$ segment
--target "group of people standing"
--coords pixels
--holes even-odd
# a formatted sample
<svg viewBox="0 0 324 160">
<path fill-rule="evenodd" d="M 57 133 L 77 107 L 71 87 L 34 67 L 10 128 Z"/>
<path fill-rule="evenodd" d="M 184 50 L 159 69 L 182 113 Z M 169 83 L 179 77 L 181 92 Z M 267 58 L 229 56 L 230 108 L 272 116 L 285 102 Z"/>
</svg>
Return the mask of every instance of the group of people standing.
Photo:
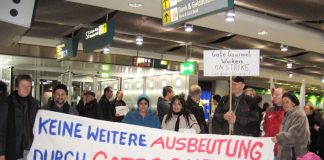
<svg viewBox="0 0 324 160">
<path fill-rule="evenodd" d="M 33 141 L 33 127 L 37 112 L 40 109 L 48 110 L 61 113 L 76 115 L 103 120 L 121 122 L 124 116 L 116 113 L 114 107 L 122 105 L 126 107 L 126 103 L 122 100 L 123 92 L 118 90 L 116 98 L 111 101 L 109 101 L 113 94 L 111 87 L 107 87 L 104 92 L 104 94 L 98 103 L 95 97 L 95 93 L 90 91 L 83 92 L 83 98 L 76 108 L 67 103 L 68 91 L 67 86 L 63 84 L 59 84 L 53 88 L 53 99 L 45 106 L 41 107 L 39 102 L 35 98 L 31 96 L 32 82 L 32 78 L 28 75 L 18 75 L 15 80 L 16 91 L 15 89 L 9 96 L 7 92 L 7 87 L 4 82 L 0 81 L 0 160 L 26 160 Z"/>
<path fill-rule="evenodd" d="M 308 147 L 315 150 L 310 150 L 323 156 L 323 150 L 316 148 L 315 138 L 321 141 L 320 144 L 324 144 L 324 136 L 322 137 L 324 129 L 321 125 L 321 121 L 316 119 L 315 113 L 311 107 L 305 108 L 300 107 L 297 97 L 291 93 L 286 91 L 282 88 L 275 89 L 273 100 L 274 106 L 270 108 L 262 114 L 258 104 L 261 100 L 244 92 L 246 85 L 243 77 L 234 77 L 232 85 L 232 103 L 229 96 L 219 97 L 215 97 L 219 102 L 213 114 L 212 119 L 211 132 L 215 134 L 248 136 L 261 137 L 259 136 L 270 137 L 276 145 L 274 151 L 277 160 L 289 160 L 293 158 L 305 155 L 308 151 Z M 209 131 L 204 115 L 204 110 L 200 103 L 201 89 L 197 84 L 190 87 L 189 94 L 186 101 L 184 95 L 175 95 L 172 86 L 165 86 L 162 91 L 162 97 L 159 98 L 157 104 L 157 114 L 153 111 L 149 97 L 145 95 L 139 96 L 137 100 L 137 108 L 129 112 L 125 115 L 120 115 L 114 107 L 127 105 L 122 99 L 123 95 L 122 91 L 118 91 L 115 99 L 111 100 L 113 95 L 113 91 L 111 87 L 106 87 L 102 96 L 98 103 L 94 92 L 88 91 L 83 92 L 83 97 L 75 108 L 69 105 L 67 101 L 68 90 L 65 84 L 59 84 L 53 88 L 53 100 L 41 109 L 43 109 L 67 114 L 83 116 L 96 119 L 137 125 L 154 128 L 159 128 L 179 132 L 200 133 L 207 134 Z M 32 131 L 37 111 L 41 108 L 37 100 L 31 96 L 31 88 L 32 80 L 29 75 L 18 75 L 15 81 L 16 90 L 8 96 L 5 82 L 0 82 L 0 160 L 7 160 L 26 159 L 33 141 L 33 135 Z M 229 105 L 231 102 L 232 107 L 231 111 Z"/>
</svg>

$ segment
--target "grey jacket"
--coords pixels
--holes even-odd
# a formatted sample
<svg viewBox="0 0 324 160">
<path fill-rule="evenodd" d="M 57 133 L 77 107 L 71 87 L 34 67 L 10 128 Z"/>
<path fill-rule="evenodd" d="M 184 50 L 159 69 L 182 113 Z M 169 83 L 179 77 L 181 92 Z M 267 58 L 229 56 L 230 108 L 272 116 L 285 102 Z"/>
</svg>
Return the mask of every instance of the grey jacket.
<svg viewBox="0 0 324 160">
<path fill-rule="evenodd" d="M 170 101 L 168 101 L 161 97 L 158 98 L 157 106 L 158 116 L 161 124 L 164 116 L 165 115 L 169 112 L 170 106 Z"/>
<path fill-rule="evenodd" d="M 284 117 L 281 123 L 280 131 L 276 136 L 278 143 L 279 146 L 278 157 L 280 160 L 291 160 L 292 158 L 292 149 L 294 146 L 295 150 L 296 157 L 301 156 L 307 153 L 307 145 L 309 141 L 310 134 L 308 121 L 305 113 L 301 108 L 296 106 L 289 111 L 285 113 Z"/>
</svg>

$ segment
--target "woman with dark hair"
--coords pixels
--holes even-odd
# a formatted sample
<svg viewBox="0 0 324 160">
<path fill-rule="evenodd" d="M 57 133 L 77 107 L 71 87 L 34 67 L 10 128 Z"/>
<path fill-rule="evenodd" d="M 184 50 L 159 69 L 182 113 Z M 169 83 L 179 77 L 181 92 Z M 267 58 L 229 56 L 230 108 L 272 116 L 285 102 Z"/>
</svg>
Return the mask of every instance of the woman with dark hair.
<svg viewBox="0 0 324 160">
<path fill-rule="evenodd" d="M 136 110 L 129 112 L 126 115 L 122 121 L 124 123 L 141 126 L 153 128 L 160 128 L 160 122 L 158 117 L 152 110 L 150 104 L 150 100 L 148 96 L 144 95 L 140 95 L 138 98 L 137 102 L 137 106 L 138 106 Z"/>
<path fill-rule="evenodd" d="M 187 132 L 193 131 L 190 129 L 194 129 L 195 133 L 200 133 L 200 128 L 196 119 L 195 116 L 185 109 L 185 102 L 184 98 L 178 95 L 177 95 L 172 98 L 171 103 L 170 109 L 167 115 L 165 115 L 163 119 L 161 128 L 166 130 L 170 130 L 180 132 L 178 131 Z"/>
</svg>

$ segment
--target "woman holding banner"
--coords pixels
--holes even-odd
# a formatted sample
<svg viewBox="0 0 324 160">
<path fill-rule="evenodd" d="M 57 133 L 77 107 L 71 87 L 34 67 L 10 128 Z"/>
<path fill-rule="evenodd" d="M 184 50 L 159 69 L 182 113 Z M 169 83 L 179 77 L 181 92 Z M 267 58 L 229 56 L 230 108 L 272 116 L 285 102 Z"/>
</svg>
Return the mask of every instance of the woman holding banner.
<svg viewBox="0 0 324 160">
<path fill-rule="evenodd" d="M 272 139 L 274 143 L 278 143 L 279 147 L 278 155 L 278 159 L 283 160 L 290 160 L 294 157 L 301 157 L 308 152 L 307 147 L 309 140 L 310 133 L 309 126 L 306 115 L 302 109 L 299 105 L 299 101 L 296 96 L 288 92 L 283 95 L 282 99 L 284 112 L 284 117 L 281 123 L 280 130 L 278 134 L 274 137 Z"/>
<path fill-rule="evenodd" d="M 162 123 L 162 129 L 175 131 L 179 132 L 185 132 L 200 133 L 200 128 L 196 119 L 195 116 L 185 109 L 185 102 L 184 98 L 179 96 L 180 95 L 177 95 L 172 98 L 169 112 L 164 117 Z"/>
<path fill-rule="evenodd" d="M 139 95 L 137 102 L 138 108 L 131 112 L 128 112 L 122 121 L 124 123 L 137 125 L 154 128 L 160 128 L 160 122 L 158 116 L 151 110 L 149 98 L 145 95 L 141 95 L 140 97 Z"/>
</svg>

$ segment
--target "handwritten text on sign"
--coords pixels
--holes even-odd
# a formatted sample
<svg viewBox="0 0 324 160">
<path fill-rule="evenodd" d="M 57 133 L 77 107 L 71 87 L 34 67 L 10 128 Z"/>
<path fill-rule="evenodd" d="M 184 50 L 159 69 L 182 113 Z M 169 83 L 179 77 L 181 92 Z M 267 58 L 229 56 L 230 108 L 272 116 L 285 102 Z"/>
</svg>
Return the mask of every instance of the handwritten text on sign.
<svg viewBox="0 0 324 160">
<path fill-rule="evenodd" d="M 260 60 L 259 58 L 260 50 L 207 50 L 205 51 L 204 52 L 204 76 L 231 76 L 229 75 L 236 76 L 259 76 Z"/>
<path fill-rule="evenodd" d="M 273 144 L 270 138 L 258 138 L 235 136 L 211 135 L 205 135 L 182 133 L 149 128 L 125 124 L 101 121 L 48 111 L 39 111 L 35 123 L 34 131 L 35 137 L 28 159 L 39 160 L 50 160 L 54 159 L 71 160 L 165 160 L 196 159 L 233 159 L 268 160 L 273 159 Z"/>
</svg>

